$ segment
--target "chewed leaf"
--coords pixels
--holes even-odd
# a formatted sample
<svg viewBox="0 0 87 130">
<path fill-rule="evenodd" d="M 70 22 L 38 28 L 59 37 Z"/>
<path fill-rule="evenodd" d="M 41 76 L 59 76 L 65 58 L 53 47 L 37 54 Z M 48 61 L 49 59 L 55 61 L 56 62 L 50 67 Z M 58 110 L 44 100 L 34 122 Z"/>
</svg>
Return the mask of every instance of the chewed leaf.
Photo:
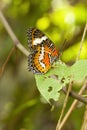
<svg viewBox="0 0 87 130">
<path fill-rule="evenodd" d="M 50 99 L 52 99 L 56 101 L 58 100 L 60 94 L 59 93 L 59 92 L 62 88 L 63 86 L 64 88 L 65 84 L 69 83 L 69 79 L 67 78 L 66 80 L 65 76 L 66 68 L 69 68 L 64 64 L 56 63 L 54 67 L 55 68 L 52 68 L 49 72 L 44 75 L 36 75 L 35 74 L 36 82 L 38 89 L 43 97 L 47 100 L 46 101 L 50 103 Z M 58 68 L 58 73 L 57 71 Z"/>
<path fill-rule="evenodd" d="M 87 75 L 87 60 L 80 60 L 78 61 L 70 67 L 63 63 L 56 62 L 55 66 L 51 69 L 46 74 L 42 75 L 35 75 L 36 82 L 38 89 L 43 97 L 47 100 L 46 101 L 50 103 L 50 99 L 52 99 L 56 101 L 58 100 L 59 96 L 59 92 L 62 88 L 68 84 L 71 78 L 73 78 L 74 81 L 83 81 L 84 79 Z"/>
<path fill-rule="evenodd" d="M 61 88 L 62 84 L 61 86 L 61 82 L 60 84 L 59 81 L 55 79 L 42 76 L 38 75 L 35 75 L 36 81 L 38 88 L 38 89 L 42 95 L 47 101 L 47 102 L 51 103 L 48 101 L 51 99 L 55 99 L 53 100 L 57 101 L 59 97 L 59 93 L 58 92 Z"/>
</svg>

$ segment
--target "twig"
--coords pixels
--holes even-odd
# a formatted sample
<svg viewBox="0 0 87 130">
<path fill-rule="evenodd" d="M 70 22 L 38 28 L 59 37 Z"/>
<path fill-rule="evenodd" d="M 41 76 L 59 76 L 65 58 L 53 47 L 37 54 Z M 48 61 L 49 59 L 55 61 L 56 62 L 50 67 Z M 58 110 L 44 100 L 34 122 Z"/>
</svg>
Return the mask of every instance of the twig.
<svg viewBox="0 0 87 130">
<path fill-rule="evenodd" d="M 61 130 L 67 120 L 74 109 L 78 102 L 78 100 L 74 100 L 71 106 L 63 119 L 58 129 L 59 130 Z M 84 84 L 80 90 L 78 94 L 81 95 L 82 95 L 82 94 L 85 90 L 87 87 L 87 79 Z"/>
<path fill-rule="evenodd" d="M 82 97 L 82 96 L 77 94 L 77 93 L 72 90 L 71 90 L 69 94 L 69 96 L 73 97 L 73 98 L 78 100 L 79 101 L 85 104 L 87 104 L 87 98 Z M 67 91 L 66 87 L 65 86 L 63 89 L 62 87 L 62 90 L 66 95 Z"/>
<path fill-rule="evenodd" d="M 15 49 L 15 48 L 14 46 L 11 50 L 4 63 L 2 66 L 1 70 L 0 71 L 0 79 L 5 69 L 6 65 L 10 58 Z"/>
<path fill-rule="evenodd" d="M 68 89 L 66 95 L 63 106 L 60 116 L 60 117 L 57 124 L 56 130 L 58 130 L 59 127 L 64 113 L 68 100 L 69 94 L 72 88 L 73 81 L 70 81 Z"/>
<path fill-rule="evenodd" d="M 83 34 L 80 44 L 80 48 L 78 52 L 78 54 L 76 58 L 76 60 L 77 62 L 80 56 L 83 44 L 84 39 L 86 34 L 87 28 L 87 23 L 86 23 Z"/>
<path fill-rule="evenodd" d="M 84 116 L 83 122 L 81 130 L 87 130 L 87 104 L 86 106 Z"/>
<path fill-rule="evenodd" d="M 13 41 L 16 47 L 23 53 L 27 56 L 29 55 L 29 53 L 26 48 L 24 48 L 17 38 L 13 31 L 8 23 L 1 10 L 0 11 L 0 18 L 5 28 Z"/>
</svg>

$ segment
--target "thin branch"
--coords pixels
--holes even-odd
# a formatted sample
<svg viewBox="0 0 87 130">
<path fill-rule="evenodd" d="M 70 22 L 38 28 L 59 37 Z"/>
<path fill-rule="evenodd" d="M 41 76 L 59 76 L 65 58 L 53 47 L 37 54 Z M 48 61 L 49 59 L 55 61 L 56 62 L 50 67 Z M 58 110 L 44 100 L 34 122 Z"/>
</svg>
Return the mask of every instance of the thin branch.
<svg viewBox="0 0 87 130">
<path fill-rule="evenodd" d="M 12 29 L 8 23 L 1 10 L 0 11 L 0 18 L 2 22 L 2 23 L 10 36 L 13 41 L 13 42 L 18 49 L 27 56 L 29 55 L 29 53 L 26 48 L 24 48 L 17 38 Z"/>
<path fill-rule="evenodd" d="M 57 124 L 56 130 L 58 130 L 59 127 L 64 113 L 68 100 L 69 94 L 72 88 L 73 82 L 74 81 L 70 81 L 68 89 L 66 95 L 63 106 L 60 116 L 60 117 Z"/>
<path fill-rule="evenodd" d="M 7 57 L 3 65 L 2 66 L 1 70 L 0 71 L 0 79 L 4 71 L 8 61 L 9 61 L 10 58 L 15 49 L 15 47 L 13 47 Z"/>
<path fill-rule="evenodd" d="M 76 58 L 76 60 L 77 62 L 80 56 L 83 44 L 84 39 L 86 34 L 87 28 L 87 23 L 86 23 L 83 34 L 80 44 L 80 48 L 78 52 L 78 54 Z"/>
<path fill-rule="evenodd" d="M 87 104 L 86 106 L 84 116 L 83 122 L 81 130 L 87 130 Z"/>
<path fill-rule="evenodd" d="M 76 99 L 81 102 L 85 104 L 87 104 L 87 98 L 82 97 L 82 96 L 77 94 L 77 93 L 72 90 L 71 92 L 70 90 L 69 96 L 74 97 L 72 98 Z M 66 87 L 64 87 L 63 89 L 62 87 L 62 93 L 63 91 L 66 95 L 67 91 Z"/>
<path fill-rule="evenodd" d="M 61 130 L 69 117 L 72 112 L 76 106 L 78 102 L 78 100 L 74 100 L 71 106 L 63 119 L 58 129 L 59 130 Z M 81 88 L 78 94 L 81 95 L 82 95 L 82 94 L 85 90 L 87 87 L 87 79 L 84 84 Z"/>
</svg>

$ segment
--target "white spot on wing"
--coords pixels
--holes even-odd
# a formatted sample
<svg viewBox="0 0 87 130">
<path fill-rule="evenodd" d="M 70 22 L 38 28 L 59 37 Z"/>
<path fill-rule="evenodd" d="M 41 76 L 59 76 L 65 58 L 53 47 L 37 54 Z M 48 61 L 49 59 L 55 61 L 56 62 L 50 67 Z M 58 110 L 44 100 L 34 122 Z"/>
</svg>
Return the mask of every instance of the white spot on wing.
<svg viewBox="0 0 87 130">
<path fill-rule="evenodd" d="M 33 45 L 41 44 L 43 40 L 46 40 L 47 38 L 47 36 L 44 36 L 40 38 L 35 38 L 34 42 L 33 40 Z"/>
<path fill-rule="evenodd" d="M 44 56 L 44 47 L 40 48 L 42 49 L 41 52 L 40 57 L 39 55 L 39 59 L 40 65 L 44 68 L 45 68 L 45 64 L 42 62 L 40 61 L 43 60 Z"/>
</svg>

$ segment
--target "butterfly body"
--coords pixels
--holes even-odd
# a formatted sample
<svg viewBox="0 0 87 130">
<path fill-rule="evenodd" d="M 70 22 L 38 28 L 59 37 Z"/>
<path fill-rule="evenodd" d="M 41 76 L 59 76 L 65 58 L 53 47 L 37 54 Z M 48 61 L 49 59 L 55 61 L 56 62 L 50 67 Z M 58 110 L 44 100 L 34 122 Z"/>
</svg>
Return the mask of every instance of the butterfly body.
<svg viewBox="0 0 87 130">
<path fill-rule="evenodd" d="M 30 50 L 30 52 L 31 52 L 29 56 L 28 61 L 29 70 L 36 74 L 43 74 L 47 72 L 51 67 L 54 62 L 58 59 L 59 55 L 59 54 L 53 43 L 44 33 L 39 30 L 35 28 L 30 28 L 27 33 L 28 37 L 28 42 Z"/>
</svg>

